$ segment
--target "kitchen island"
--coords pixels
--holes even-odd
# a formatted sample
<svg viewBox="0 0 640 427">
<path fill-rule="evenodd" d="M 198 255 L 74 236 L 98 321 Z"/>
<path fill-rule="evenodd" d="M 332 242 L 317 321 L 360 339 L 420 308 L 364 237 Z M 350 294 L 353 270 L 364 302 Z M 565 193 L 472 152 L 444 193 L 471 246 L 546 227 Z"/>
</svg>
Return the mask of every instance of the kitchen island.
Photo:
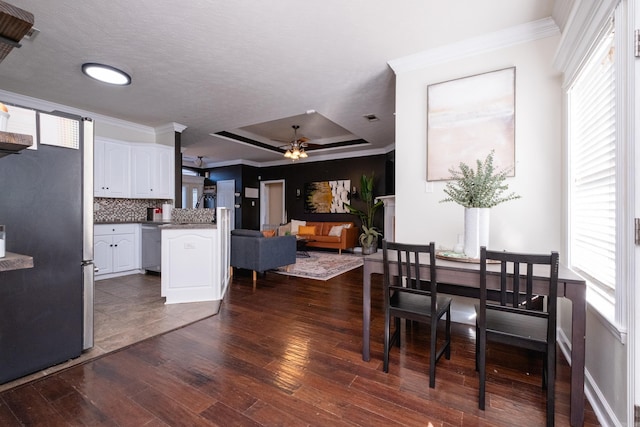
<svg viewBox="0 0 640 427">
<path fill-rule="evenodd" d="M 230 217 L 229 210 L 224 208 L 217 208 L 216 223 L 183 224 L 173 223 L 159 226 L 161 233 L 161 295 L 166 298 L 166 304 L 206 301 L 212 301 L 219 306 L 223 298 L 230 280 Z"/>
</svg>

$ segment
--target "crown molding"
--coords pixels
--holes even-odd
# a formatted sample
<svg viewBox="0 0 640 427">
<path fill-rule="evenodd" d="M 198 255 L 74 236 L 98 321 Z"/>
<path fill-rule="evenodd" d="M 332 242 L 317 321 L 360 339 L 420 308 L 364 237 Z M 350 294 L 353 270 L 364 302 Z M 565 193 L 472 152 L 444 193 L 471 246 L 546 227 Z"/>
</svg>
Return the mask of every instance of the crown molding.
<svg viewBox="0 0 640 427">
<path fill-rule="evenodd" d="M 412 71 L 486 53 L 520 44 L 558 35 L 560 34 L 559 28 L 551 17 L 519 25 L 488 34 L 420 52 L 407 56 L 389 61 L 388 64 L 396 74 Z"/>
<path fill-rule="evenodd" d="M 577 0 L 574 4 L 566 24 L 555 56 L 553 62 L 554 67 L 558 70 L 562 72 L 571 79 L 581 65 L 583 59 L 588 52 L 606 24 L 613 14 L 620 0 L 603 0 L 595 2 L 591 1 Z"/>
<path fill-rule="evenodd" d="M 182 133 L 187 127 L 187 126 L 174 122 L 172 122 L 167 124 L 160 126 L 154 128 L 154 129 L 157 135 L 158 134 L 170 132 L 175 132 Z"/>
<path fill-rule="evenodd" d="M 159 126 L 154 128 L 156 132 L 156 133 L 160 133 L 175 132 L 181 133 L 188 127 L 175 122 L 170 122 L 172 123 L 168 123 L 165 125 Z"/>
<path fill-rule="evenodd" d="M 350 158 L 354 158 L 386 154 L 395 149 L 395 144 L 391 144 L 386 147 L 381 149 L 375 149 L 346 153 L 326 154 L 320 155 L 314 154 L 305 159 L 301 159 L 294 161 L 297 163 L 310 163 L 322 161 L 337 160 Z M 252 166 L 257 168 L 274 166 L 289 165 L 294 163 L 290 160 L 283 158 L 282 160 L 278 160 L 265 162 L 258 162 L 241 159 L 222 162 L 210 162 L 203 166 L 203 168 L 215 168 L 227 166 L 242 165 Z M 184 166 L 192 166 L 191 164 L 183 163 Z"/>
<path fill-rule="evenodd" d="M 152 135 L 156 136 L 156 130 L 152 127 L 143 125 L 95 113 L 56 103 L 6 91 L 0 89 L 0 98 L 5 101 L 21 106 L 50 112 L 57 111 L 61 111 L 77 115 L 83 117 L 90 117 L 95 121 L 99 121 L 112 126 Z"/>
</svg>

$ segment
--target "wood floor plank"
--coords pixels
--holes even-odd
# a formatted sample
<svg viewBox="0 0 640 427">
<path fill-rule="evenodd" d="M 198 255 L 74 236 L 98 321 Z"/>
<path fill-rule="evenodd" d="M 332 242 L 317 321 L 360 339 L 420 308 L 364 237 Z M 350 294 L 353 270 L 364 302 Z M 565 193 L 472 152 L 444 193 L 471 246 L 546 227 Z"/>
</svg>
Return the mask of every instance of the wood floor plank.
<svg viewBox="0 0 640 427">
<path fill-rule="evenodd" d="M 134 388 L 127 387 L 122 381 L 114 382 L 101 374 L 99 370 L 93 369 L 93 365 L 98 361 L 75 367 L 55 375 L 59 375 L 71 383 L 86 400 L 90 402 L 101 412 L 105 414 L 118 425 L 137 426 L 144 425 L 154 421 L 154 415 L 129 398 L 133 392 L 138 393 L 145 389 L 138 386 Z M 135 375 L 131 374 L 133 383 Z"/>
<path fill-rule="evenodd" d="M 18 390 L 10 390 L 2 394 L 2 398 L 17 419 L 18 423 L 13 425 L 64 425 L 66 421 L 48 401 L 31 385 L 27 385 Z"/>
<path fill-rule="evenodd" d="M 380 275 L 372 278 L 371 361 L 362 361 L 362 267 L 325 282 L 280 275 L 270 272 L 260 276 L 254 291 L 251 275 L 236 274 L 217 315 L 0 393 L 0 425 L 124 425 L 311 426 L 364 426 L 383 425 L 460 427 L 475 426 L 536 426 L 545 424 L 545 394 L 540 385 L 541 364 L 538 357 L 525 351 L 492 344 L 487 361 L 487 409 L 482 411 L 477 408 L 478 377 L 475 368 L 475 328 L 471 325 L 453 324 L 451 359 L 438 361 L 435 390 L 428 387 L 428 352 L 429 328 L 419 324 L 402 331 L 402 347 L 392 349 L 389 373 L 382 372 L 384 318 Z M 570 368 L 561 355 L 557 365 L 555 426 L 569 426 Z M 126 291 L 127 298 L 150 295 L 128 287 L 153 284 L 157 277 L 129 276 L 109 292 Z M 587 403 L 585 427 L 598 426 L 594 412 Z M 127 318 L 135 319 L 143 313 L 138 309 Z M 121 298 L 117 310 L 126 309 Z"/>
<path fill-rule="evenodd" d="M 11 426 L 19 424 L 19 420 L 15 417 L 13 413 L 5 401 L 0 397 L 0 425 L 5 426 Z"/>
<path fill-rule="evenodd" d="M 125 352 L 120 352 L 104 361 L 119 367 L 119 368 L 129 372 L 135 372 L 135 376 L 156 391 L 172 397 L 176 402 L 184 406 L 193 412 L 198 413 L 209 407 L 212 403 L 210 397 L 192 386 L 167 372 L 163 366 L 156 367 L 145 363 L 139 363 L 139 360 L 133 356 Z"/>
<path fill-rule="evenodd" d="M 219 402 L 218 402 L 208 408 L 200 414 L 204 418 L 221 427 L 233 426 L 254 427 L 259 427 L 261 424 L 240 412 Z"/>
<path fill-rule="evenodd" d="M 186 427 L 207 426 L 217 425 L 216 424 L 183 406 L 175 400 L 156 390 L 152 386 L 132 396 L 131 399 L 161 420 L 170 426 L 182 426 Z"/>
</svg>

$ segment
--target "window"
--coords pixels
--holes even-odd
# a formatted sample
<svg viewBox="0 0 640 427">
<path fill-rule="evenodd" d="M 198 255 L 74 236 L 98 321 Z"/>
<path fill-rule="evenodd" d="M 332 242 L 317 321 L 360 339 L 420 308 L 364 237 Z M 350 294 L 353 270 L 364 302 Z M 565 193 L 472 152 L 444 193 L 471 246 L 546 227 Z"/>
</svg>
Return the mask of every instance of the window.
<svg viewBox="0 0 640 427">
<path fill-rule="evenodd" d="M 197 187 L 191 188 L 191 190 L 192 194 L 191 195 L 191 204 L 192 204 L 191 208 L 195 208 L 199 207 L 200 198 L 199 195 L 199 189 L 201 193 L 203 191 Z"/>
<path fill-rule="evenodd" d="M 634 173 L 634 112 L 636 107 L 634 95 L 634 60 L 630 30 L 628 26 L 628 3 L 613 0 L 589 4 L 583 18 L 590 18 L 591 31 L 583 32 L 585 23 L 576 26 L 569 38 L 572 42 L 564 45 L 559 63 L 565 74 L 567 126 L 568 182 L 567 192 L 568 224 L 567 244 L 569 266 L 584 276 L 587 281 L 587 303 L 609 329 L 624 343 L 628 333 L 628 301 L 635 278 L 635 250 L 633 236 L 633 219 L 635 212 Z"/>
<path fill-rule="evenodd" d="M 182 175 L 182 201 L 183 207 L 192 209 L 198 207 L 203 207 L 202 204 L 198 205 L 198 202 L 202 202 L 203 192 L 204 177 L 196 176 Z"/>
<path fill-rule="evenodd" d="M 614 32 L 612 24 L 598 42 L 568 91 L 569 159 L 569 245 L 571 266 L 589 280 L 590 289 L 611 304 L 615 304 L 616 268 L 616 183 L 616 78 Z"/>
<path fill-rule="evenodd" d="M 182 175 L 185 176 L 199 176 L 199 173 L 191 169 L 183 168 L 182 169 Z"/>
</svg>

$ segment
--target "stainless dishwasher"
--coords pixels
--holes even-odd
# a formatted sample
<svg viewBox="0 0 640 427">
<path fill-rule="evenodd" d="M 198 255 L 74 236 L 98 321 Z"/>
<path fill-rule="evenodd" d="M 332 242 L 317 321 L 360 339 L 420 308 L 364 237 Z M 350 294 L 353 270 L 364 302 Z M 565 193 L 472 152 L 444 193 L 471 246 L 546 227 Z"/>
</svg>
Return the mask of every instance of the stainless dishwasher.
<svg viewBox="0 0 640 427">
<path fill-rule="evenodd" d="M 141 227 L 142 248 L 141 249 L 141 267 L 148 272 L 160 273 L 161 269 L 161 231 L 158 225 L 150 224 L 143 224 Z"/>
</svg>

